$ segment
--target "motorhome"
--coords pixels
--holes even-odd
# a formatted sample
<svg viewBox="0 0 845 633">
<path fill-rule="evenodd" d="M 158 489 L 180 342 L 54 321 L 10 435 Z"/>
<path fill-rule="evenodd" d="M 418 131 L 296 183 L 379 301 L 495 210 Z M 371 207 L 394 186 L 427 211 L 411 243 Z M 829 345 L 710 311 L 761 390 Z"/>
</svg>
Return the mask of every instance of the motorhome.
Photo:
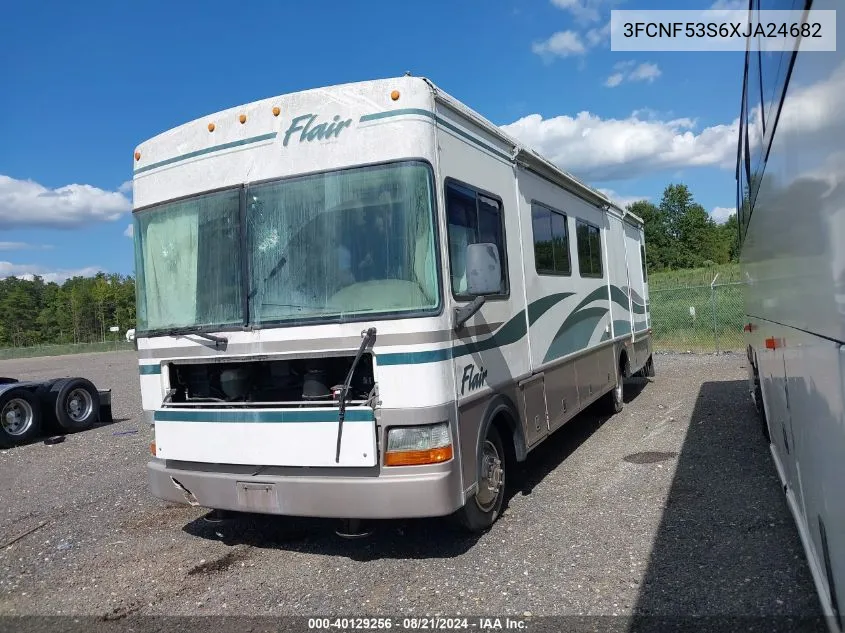
<svg viewBox="0 0 845 633">
<path fill-rule="evenodd" d="M 569 175 L 424 78 L 404 76 L 301 91 L 258 101 L 193 120 L 139 145 L 134 154 L 134 231 L 137 295 L 137 341 L 143 409 L 153 429 L 148 475 L 153 496 L 217 510 L 361 520 L 455 515 L 472 531 L 486 530 L 501 513 L 508 470 L 581 411 L 601 399 L 611 413 L 623 408 L 623 379 L 633 374 L 654 375 L 643 223 L 600 192 Z"/>
<path fill-rule="evenodd" d="M 845 154 L 845 118 L 839 105 L 845 86 L 845 54 L 841 46 L 834 52 L 807 51 L 801 39 L 796 47 L 782 51 L 761 51 L 760 40 L 746 52 L 736 168 L 738 223 L 745 297 L 745 328 L 749 389 L 761 416 L 763 436 L 768 444 L 791 511 L 797 525 L 824 613 L 832 631 L 845 631 L 845 373 Z M 793 3 L 795 10 L 834 10 L 837 30 L 843 30 L 843 11 L 836 0 L 818 0 Z M 749 16 L 761 9 L 791 8 L 749 0 Z M 803 15 L 811 23 L 821 18 Z"/>
</svg>

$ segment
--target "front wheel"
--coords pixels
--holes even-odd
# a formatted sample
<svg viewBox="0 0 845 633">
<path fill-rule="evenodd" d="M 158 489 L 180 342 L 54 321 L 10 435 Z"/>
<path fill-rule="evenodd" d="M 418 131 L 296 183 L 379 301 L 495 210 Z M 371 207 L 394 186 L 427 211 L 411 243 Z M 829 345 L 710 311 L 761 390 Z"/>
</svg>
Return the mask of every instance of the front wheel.
<svg viewBox="0 0 845 633">
<path fill-rule="evenodd" d="M 504 501 L 506 480 L 506 460 L 502 440 L 495 426 L 491 425 L 483 442 L 480 459 L 477 491 L 458 513 L 458 518 L 463 527 L 473 533 L 483 532 L 490 528 L 499 516 Z"/>
</svg>

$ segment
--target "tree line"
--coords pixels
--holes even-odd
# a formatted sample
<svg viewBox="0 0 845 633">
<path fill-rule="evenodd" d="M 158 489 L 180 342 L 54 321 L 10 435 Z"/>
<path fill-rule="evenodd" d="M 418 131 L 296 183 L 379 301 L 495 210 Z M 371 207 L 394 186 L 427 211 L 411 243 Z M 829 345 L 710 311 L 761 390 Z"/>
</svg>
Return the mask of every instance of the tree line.
<svg viewBox="0 0 845 633">
<path fill-rule="evenodd" d="M 37 275 L 31 280 L 12 277 L 0 279 L 0 347 L 19 347 L 46 344 L 87 343 L 108 341 L 123 336 L 126 330 L 135 326 L 135 283 L 132 277 L 100 272 L 93 277 L 74 277 L 62 283 L 46 282 Z M 109 331 L 114 325 L 121 329 L 117 334 Z"/>
<path fill-rule="evenodd" d="M 682 184 L 673 184 L 666 187 L 658 205 L 645 201 L 640 201 L 627 205 L 628 210 L 643 219 L 645 226 L 645 236 L 647 268 L 649 272 L 695 268 L 738 261 L 739 253 L 739 234 L 736 214 L 732 214 L 724 224 L 718 224 L 694 198 L 688 187 Z"/>
<path fill-rule="evenodd" d="M 45 281 L 36 275 L 31 281 L 12 277 L 0 280 L 0 347 L 18 347 L 44 344 L 89 343 L 113 340 L 135 325 L 135 285 L 133 277 L 100 272 L 93 277 L 74 277 L 60 284 Z M 641 200 L 628 205 L 628 210 L 644 219 L 648 272 L 674 270 L 729 263 L 738 259 L 738 232 L 736 215 L 732 215 L 725 224 L 717 224 L 694 198 L 686 185 L 673 184 L 666 187 L 658 205 Z M 119 335 L 109 331 L 114 325 L 120 328 Z M 555 255 L 550 251 L 547 259 L 551 266 Z"/>
</svg>

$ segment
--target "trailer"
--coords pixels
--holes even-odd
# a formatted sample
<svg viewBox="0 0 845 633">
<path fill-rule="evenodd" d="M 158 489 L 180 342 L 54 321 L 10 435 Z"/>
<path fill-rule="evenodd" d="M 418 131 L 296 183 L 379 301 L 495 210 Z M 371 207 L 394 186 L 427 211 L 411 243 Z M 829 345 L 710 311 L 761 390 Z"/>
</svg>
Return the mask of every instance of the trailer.
<svg viewBox="0 0 845 633">
<path fill-rule="evenodd" d="M 64 434 L 85 430 L 97 423 L 112 421 L 111 389 L 97 389 L 90 380 L 80 377 L 69 377 L 32 381 L 21 381 L 15 378 L 0 377 L 0 448 L 9 448 L 30 442 L 46 431 Z"/>
<path fill-rule="evenodd" d="M 736 165 L 738 222 L 744 295 L 745 333 L 749 394 L 759 413 L 762 435 L 769 449 L 800 537 L 823 611 L 832 632 L 845 631 L 845 242 L 845 163 L 842 151 L 845 140 L 845 127 L 839 114 L 845 76 L 844 47 L 825 54 L 806 49 L 801 39 L 795 49 L 761 53 L 758 46 L 746 52 Z M 826 10 L 835 15 L 837 31 L 845 28 L 845 15 L 838 0 L 810 0 L 792 5 L 805 11 Z M 774 8 L 749 0 L 749 16 L 756 10 Z M 816 18 L 804 12 L 803 19 L 812 24 Z"/>
<path fill-rule="evenodd" d="M 611 415 L 623 409 L 623 382 L 633 374 L 654 375 L 643 221 L 529 149 L 425 78 L 407 76 L 319 88 L 265 99 L 195 120 L 139 144 L 134 154 L 133 205 L 137 303 L 136 337 L 143 409 L 152 429 L 148 487 L 156 498 L 214 509 L 351 520 L 456 515 L 472 532 L 489 528 L 500 514 L 509 470 L 580 412 L 600 401 Z"/>
</svg>

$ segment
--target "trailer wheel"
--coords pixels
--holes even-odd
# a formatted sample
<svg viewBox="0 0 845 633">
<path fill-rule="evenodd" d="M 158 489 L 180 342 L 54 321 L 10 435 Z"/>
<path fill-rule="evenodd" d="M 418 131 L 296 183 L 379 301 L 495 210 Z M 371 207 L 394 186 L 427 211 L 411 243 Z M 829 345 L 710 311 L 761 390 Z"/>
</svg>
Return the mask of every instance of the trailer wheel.
<svg viewBox="0 0 845 633">
<path fill-rule="evenodd" d="M 503 444 L 495 425 L 491 424 L 483 443 L 480 457 L 478 481 L 478 489 L 476 493 L 458 512 L 457 518 L 465 529 L 473 533 L 483 532 L 490 528 L 498 518 L 504 501 L 506 481 L 505 456 Z"/>
<path fill-rule="evenodd" d="M 39 435 L 41 428 L 41 412 L 39 400 L 31 391 L 23 388 L 11 388 L 0 394 L 0 447 L 10 447 L 24 443 Z"/>
<path fill-rule="evenodd" d="M 68 378 L 55 382 L 49 392 L 49 396 L 58 426 L 65 432 L 71 432 L 88 429 L 99 420 L 100 401 L 99 392 L 91 382 L 84 378 Z"/>
</svg>

